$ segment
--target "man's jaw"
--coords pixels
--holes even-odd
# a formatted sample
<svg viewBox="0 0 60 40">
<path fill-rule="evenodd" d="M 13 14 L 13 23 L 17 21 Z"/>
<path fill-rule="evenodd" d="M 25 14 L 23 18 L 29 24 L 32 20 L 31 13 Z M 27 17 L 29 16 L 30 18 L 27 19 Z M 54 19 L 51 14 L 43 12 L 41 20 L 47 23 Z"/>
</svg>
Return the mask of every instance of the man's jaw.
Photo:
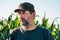
<svg viewBox="0 0 60 40">
<path fill-rule="evenodd" d="M 28 26 L 29 24 L 29 22 L 24 19 L 22 20 L 21 21 L 22 25 L 24 26 Z"/>
</svg>

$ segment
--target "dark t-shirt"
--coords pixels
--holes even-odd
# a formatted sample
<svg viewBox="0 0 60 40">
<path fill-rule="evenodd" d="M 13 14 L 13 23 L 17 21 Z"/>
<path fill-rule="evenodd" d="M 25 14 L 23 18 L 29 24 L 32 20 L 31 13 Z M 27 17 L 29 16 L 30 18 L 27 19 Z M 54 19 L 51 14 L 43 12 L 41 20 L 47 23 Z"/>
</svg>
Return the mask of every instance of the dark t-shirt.
<svg viewBox="0 0 60 40">
<path fill-rule="evenodd" d="M 12 32 L 12 35 L 11 33 L 9 37 L 10 39 L 11 40 L 53 40 L 52 36 L 48 30 L 40 27 L 36 27 L 36 29 L 29 31 L 27 31 L 22 33 L 19 28 Z"/>
</svg>

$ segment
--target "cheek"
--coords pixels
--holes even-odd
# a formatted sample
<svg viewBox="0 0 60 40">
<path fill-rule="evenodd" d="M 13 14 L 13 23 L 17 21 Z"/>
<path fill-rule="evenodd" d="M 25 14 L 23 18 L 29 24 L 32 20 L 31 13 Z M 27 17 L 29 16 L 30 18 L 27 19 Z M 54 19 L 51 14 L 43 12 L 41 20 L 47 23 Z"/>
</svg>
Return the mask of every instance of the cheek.
<svg viewBox="0 0 60 40">
<path fill-rule="evenodd" d="M 31 19 L 30 15 L 27 15 L 26 19 L 27 17 L 27 20 L 29 20 Z"/>
<path fill-rule="evenodd" d="M 30 19 L 30 15 L 31 14 L 27 13 L 23 16 L 27 19 Z"/>
<path fill-rule="evenodd" d="M 29 11 L 26 11 L 24 17 L 27 21 L 31 21 L 32 20 L 32 16 Z"/>
<path fill-rule="evenodd" d="M 32 17 L 30 15 L 28 18 L 29 23 L 30 22 L 32 21 Z"/>
<path fill-rule="evenodd" d="M 31 16 L 30 15 L 26 15 L 25 17 L 27 21 L 31 21 Z"/>
</svg>

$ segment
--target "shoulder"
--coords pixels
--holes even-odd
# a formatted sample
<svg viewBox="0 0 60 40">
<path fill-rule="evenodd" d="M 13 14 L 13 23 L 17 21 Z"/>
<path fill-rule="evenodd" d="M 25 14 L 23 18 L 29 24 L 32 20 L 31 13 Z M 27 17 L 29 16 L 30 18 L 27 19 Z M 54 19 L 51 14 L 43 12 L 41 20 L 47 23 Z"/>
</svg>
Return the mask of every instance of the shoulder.
<svg viewBox="0 0 60 40">
<path fill-rule="evenodd" d="M 42 26 L 37 26 L 37 29 L 44 32 L 48 32 L 49 30 L 45 28 L 40 27 Z"/>
<path fill-rule="evenodd" d="M 45 35 L 48 35 L 52 33 L 47 29 L 45 28 L 40 27 L 42 26 L 37 26 L 37 30 L 41 33 Z"/>
<path fill-rule="evenodd" d="M 38 26 L 39 32 L 42 33 L 46 40 L 53 40 L 52 34 L 51 33 L 48 29 L 44 28 Z"/>
<path fill-rule="evenodd" d="M 19 30 L 19 28 L 13 28 L 15 29 L 10 29 L 9 34 L 17 33 Z"/>
<path fill-rule="evenodd" d="M 15 29 L 11 29 L 9 33 L 8 38 L 9 40 L 13 40 L 14 38 L 15 37 L 16 37 L 19 32 L 19 28 L 13 28 Z"/>
</svg>

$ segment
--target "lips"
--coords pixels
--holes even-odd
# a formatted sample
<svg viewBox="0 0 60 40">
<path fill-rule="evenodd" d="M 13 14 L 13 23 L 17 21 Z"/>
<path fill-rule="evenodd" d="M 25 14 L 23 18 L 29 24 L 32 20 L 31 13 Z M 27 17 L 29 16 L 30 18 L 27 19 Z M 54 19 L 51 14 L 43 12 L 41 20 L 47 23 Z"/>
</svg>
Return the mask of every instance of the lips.
<svg viewBox="0 0 60 40">
<path fill-rule="evenodd" d="M 22 22 L 26 21 L 24 20 L 26 19 L 21 19 Z"/>
<path fill-rule="evenodd" d="M 23 22 L 24 22 L 24 20 L 20 20 Z"/>
</svg>

